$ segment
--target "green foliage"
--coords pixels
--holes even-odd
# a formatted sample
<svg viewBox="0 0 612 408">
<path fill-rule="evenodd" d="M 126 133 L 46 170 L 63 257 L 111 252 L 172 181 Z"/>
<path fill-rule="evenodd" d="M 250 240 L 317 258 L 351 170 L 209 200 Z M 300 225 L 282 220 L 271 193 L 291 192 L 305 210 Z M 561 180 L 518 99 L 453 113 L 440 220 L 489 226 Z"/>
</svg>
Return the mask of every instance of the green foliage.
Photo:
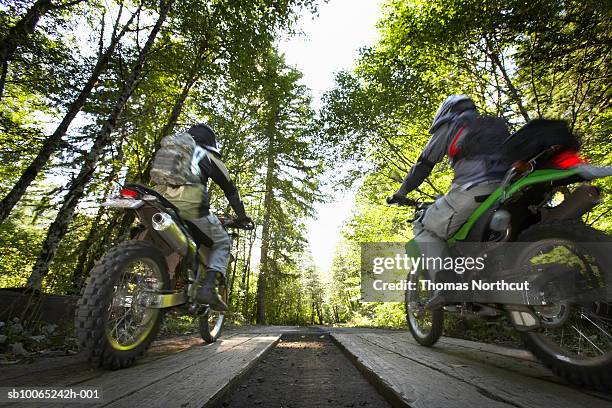
<svg viewBox="0 0 612 408">
<path fill-rule="evenodd" d="M 98 207 L 124 181 L 148 182 L 148 170 L 162 136 L 206 120 L 217 130 L 224 159 L 258 228 L 234 241 L 235 258 L 228 273 L 233 322 L 255 322 L 258 291 L 265 304 L 269 323 L 309 324 L 322 322 L 403 327 L 403 305 L 359 302 L 359 243 L 404 241 L 410 238 L 410 211 L 386 207 L 384 197 L 395 191 L 429 138 L 427 130 L 438 104 L 450 93 L 467 93 L 484 112 L 505 116 L 515 128 L 530 118 L 551 117 L 567 119 L 583 141 L 583 150 L 595 163 L 612 164 L 609 137 L 612 126 L 610 107 L 610 8 L 605 2 L 548 0 L 499 2 L 475 0 L 387 1 L 379 24 L 380 42 L 363 50 L 353 71 L 338 73 L 335 87 L 324 95 L 322 111 L 315 113 L 298 69 L 288 66 L 273 45 L 281 32 L 289 31 L 300 10 L 315 10 L 314 0 L 232 1 L 176 0 L 147 58 L 124 110 L 112 118 L 116 122 L 68 229 L 58 240 L 62 240 L 42 289 L 59 293 L 76 293 L 89 269 L 108 248 L 127 237 L 133 219 L 120 212 L 110 212 Z M 49 227 L 66 199 L 65 191 L 80 169 L 102 124 L 108 118 L 159 11 L 157 2 L 87 2 L 45 11 L 31 33 L 18 37 L 7 65 L 6 87 L 0 101 L 0 197 L 6 197 L 77 98 L 84 97 L 84 104 L 7 221 L 0 225 L 0 287 L 24 285 Z M 330 182 L 358 187 L 354 212 L 344 228 L 329 280 L 324 280 L 307 253 L 304 220 L 314 215 L 314 205 L 326 199 L 321 192 L 323 170 L 336 168 Z M 427 201 L 447 190 L 452 178 L 450 166 L 443 162 L 413 196 Z M 35 2 L 4 3 L 0 8 L 0 43 L 5 45 L 12 28 Z M 125 27 L 126 31 L 89 93 L 79 94 L 113 37 Z M 604 203 L 587 215 L 586 221 L 604 230 L 612 230 L 611 205 Z M 220 190 L 212 187 L 212 209 L 219 214 L 231 212 Z M 168 323 L 169 330 L 187 330 L 194 322 L 178 320 Z M 610 191 L 611 181 L 597 181 L 603 191 Z M 475 331 L 493 333 L 495 326 L 488 325 Z M 447 325 L 448 333 L 457 332 L 455 322 Z"/>
<path fill-rule="evenodd" d="M 304 278 L 301 258 L 306 250 L 303 219 L 313 214 L 312 204 L 320 199 L 319 178 L 322 168 L 314 139 L 318 136 L 308 89 L 299 84 L 301 73 L 285 63 L 272 46 L 280 32 L 289 32 L 300 10 L 315 10 L 314 0 L 287 0 L 234 2 L 225 0 L 206 1 L 176 0 L 152 48 L 124 110 L 118 115 L 112 113 L 121 89 L 159 11 L 155 2 L 87 2 L 74 6 L 40 10 L 42 16 L 25 35 L 10 36 L 11 29 L 35 3 L 25 1 L 0 7 L 1 42 L 17 44 L 8 59 L 7 82 L 0 103 L 0 195 L 4 197 L 31 163 L 75 99 L 85 97 L 85 102 L 36 178 L 1 229 L 2 268 L 0 287 L 24 286 L 50 223 L 64 216 L 56 211 L 62 206 L 65 192 L 80 168 L 102 123 L 111 115 L 115 123 L 110 139 L 105 145 L 67 232 L 56 238 L 61 241 L 41 289 L 56 293 L 77 293 L 89 269 L 109 247 L 126 238 L 133 219 L 120 212 L 99 209 L 99 204 L 115 192 L 123 181 L 147 182 L 151 161 L 162 137 L 199 121 L 208 121 L 218 132 L 225 161 L 243 195 L 249 213 L 262 225 L 266 169 L 270 167 L 272 195 L 269 226 L 270 304 L 273 322 L 299 321 L 307 324 L 307 312 L 318 280 L 312 268 Z M 253 321 L 258 269 L 253 252 L 259 248 L 262 237 L 261 229 L 235 240 L 235 260 L 231 267 L 231 298 L 236 307 L 232 319 L 244 323 Z M 78 94 L 114 37 L 127 29 L 88 93 Z M 229 210 L 221 191 L 212 187 L 212 207 L 220 214 Z M 297 303 L 297 314 L 281 311 L 283 303 Z M 264 142 L 261 135 L 267 133 L 273 136 Z M 89 38 L 80 38 L 83 32 L 90 32 Z"/>
<path fill-rule="evenodd" d="M 0 287 L 19 287 L 24 285 L 27 280 L 32 265 L 40 245 L 44 236 L 44 230 L 34 225 L 28 224 L 27 219 L 22 213 L 17 214 L 6 222 L 0 225 Z"/>
</svg>

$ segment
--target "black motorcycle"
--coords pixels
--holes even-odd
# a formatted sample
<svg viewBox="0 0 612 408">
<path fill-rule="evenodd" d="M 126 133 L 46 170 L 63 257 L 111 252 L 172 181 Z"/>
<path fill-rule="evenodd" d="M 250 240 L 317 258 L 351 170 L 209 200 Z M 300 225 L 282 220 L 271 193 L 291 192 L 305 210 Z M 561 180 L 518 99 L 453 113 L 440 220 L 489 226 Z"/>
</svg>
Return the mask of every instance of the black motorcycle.
<svg viewBox="0 0 612 408">
<path fill-rule="evenodd" d="M 138 184 L 126 184 L 117 197 L 113 197 L 102 205 L 107 207 L 134 212 L 139 224 L 132 231 L 130 240 L 123 242 L 112 248 L 100 259 L 90 273 L 76 311 L 75 325 L 82 352 L 93 366 L 114 369 L 129 367 L 147 350 L 158 333 L 165 311 L 173 307 L 182 307 L 185 312 L 198 317 L 201 336 L 206 343 L 213 343 L 219 338 L 225 318 L 225 313 L 212 310 L 209 306 L 196 303 L 198 274 L 204 273 L 210 239 L 200 232 L 195 225 L 180 218 L 176 207 L 154 190 Z M 242 225 L 231 219 L 220 218 L 223 228 L 254 229 L 254 224 Z M 225 282 L 219 282 L 219 294 L 227 301 L 228 291 Z"/>
</svg>

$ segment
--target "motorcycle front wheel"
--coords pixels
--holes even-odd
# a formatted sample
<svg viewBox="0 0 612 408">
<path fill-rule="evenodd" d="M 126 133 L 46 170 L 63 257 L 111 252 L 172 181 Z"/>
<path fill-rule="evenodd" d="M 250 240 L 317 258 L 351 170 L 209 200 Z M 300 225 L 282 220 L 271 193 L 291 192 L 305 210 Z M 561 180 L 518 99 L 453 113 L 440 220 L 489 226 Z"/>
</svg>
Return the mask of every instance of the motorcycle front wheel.
<svg viewBox="0 0 612 408">
<path fill-rule="evenodd" d="M 427 271 L 418 271 L 408 276 L 408 280 L 414 288 L 414 290 L 407 289 L 405 293 L 405 304 L 407 323 L 410 331 L 415 340 L 421 345 L 426 346 L 433 346 L 441 336 L 443 329 L 444 313 L 442 309 L 430 310 L 423 307 L 433 294 L 428 291 L 423 289 L 420 285 L 420 279 L 428 279 Z"/>
<path fill-rule="evenodd" d="M 148 241 L 127 241 L 118 245 L 105 254 L 92 270 L 84 288 L 76 310 L 75 326 L 82 353 L 92 366 L 110 369 L 116 369 L 129 367 L 144 354 L 156 336 L 163 318 L 163 309 L 146 307 L 146 300 L 150 293 L 170 289 L 170 283 L 166 261 L 161 251 Z"/>
<path fill-rule="evenodd" d="M 225 319 L 225 312 L 214 311 L 207 307 L 203 313 L 199 317 L 199 329 L 202 339 L 207 343 L 214 343 L 220 336 Z M 226 285 L 219 286 L 219 294 L 228 305 L 228 293 Z"/>
</svg>

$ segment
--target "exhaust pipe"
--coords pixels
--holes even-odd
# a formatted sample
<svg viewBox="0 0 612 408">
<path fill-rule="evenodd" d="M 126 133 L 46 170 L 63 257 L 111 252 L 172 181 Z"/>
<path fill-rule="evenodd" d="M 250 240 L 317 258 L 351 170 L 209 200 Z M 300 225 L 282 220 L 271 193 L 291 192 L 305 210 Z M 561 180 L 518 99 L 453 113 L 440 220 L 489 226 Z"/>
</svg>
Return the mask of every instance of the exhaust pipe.
<svg viewBox="0 0 612 408">
<path fill-rule="evenodd" d="M 160 212 L 153 215 L 152 218 L 152 223 L 153 229 L 157 231 L 167 244 L 178 253 L 183 256 L 185 256 L 190 252 L 195 252 L 195 243 L 185 235 L 178 225 L 177 225 L 169 214 Z"/>
<path fill-rule="evenodd" d="M 552 219 L 560 219 L 564 220 L 573 219 L 578 219 L 584 214 L 589 211 L 600 202 L 599 190 L 595 187 L 587 184 L 583 184 L 575 189 L 573 192 L 566 196 L 563 202 L 554 208 L 545 210 L 543 213 L 543 218 L 547 220 Z"/>
</svg>

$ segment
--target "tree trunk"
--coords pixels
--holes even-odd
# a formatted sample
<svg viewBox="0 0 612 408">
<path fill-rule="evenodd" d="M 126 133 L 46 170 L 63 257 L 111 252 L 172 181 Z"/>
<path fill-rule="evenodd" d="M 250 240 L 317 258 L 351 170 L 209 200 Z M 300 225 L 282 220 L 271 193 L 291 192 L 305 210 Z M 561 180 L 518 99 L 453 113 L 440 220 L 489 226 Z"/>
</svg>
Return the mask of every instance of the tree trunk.
<svg viewBox="0 0 612 408">
<path fill-rule="evenodd" d="M 311 325 L 314 325 L 315 319 L 314 317 L 315 313 L 315 305 L 314 301 L 312 302 L 311 303 Z"/>
<path fill-rule="evenodd" d="M 250 324 L 251 320 L 249 319 L 248 312 L 249 293 L 250 275 L 250 271 L 252 251 L 255 238 L 255 232 L 251 230 L 249 237 L 248 255 L 243 269 L 242 287 L 245 292 L 244 299 L 243 314 L 245 318 Z"/>
<path fill-rule="evenodd" d="M 107 208 L 100 207 L 97 212 L 96 216 L 93 221 L 86 239 L 82 241 L 79 247 L 79 254 L 75 268 L 73 272 L 72 281 L 71 293 L 76 294 L 80 292 L 83 283 L 85 279 L 86 272 L 85 267 L 91 253 L 91 249 L 95 244 L 95 240 L 99 237 L 98 233 L 99 233 L 100 222 Z"/>
<path fill-rule="evenodd" d="M 117 227 L 123 219 L 120 212 L 114 212 L 112 216 L 107 222 L 105 227 L 101 233 L 96 237 L 97 239 L 93 243 L 93 248 L 90 249 L 88 257 L 83 267 L 83 274 L 87 274 L 94 266 L 97 260 L 100 259 L 107 249 L 111 240 L 112 233 Z"/>
<path fill-rule="evenodd" d="M 300 325 L 301 315 L 301 289 L 298 293 L 296 305 L 295 325 Z"/>
<path fill-rule="evenodd" d="M 238 258 L 238 253 L 240 241 L 239 237 L 237 240 L 236 238 L 236 248 L 235 253 L 236 255 L 233 260 L 232 265 L 232 270 L 231 277 L 228 279 L 227 284 L 228 294 L 228 298 L 231 302 L 231 298 L 233 294 L 233 287 L 234 287 L 236 271 L 239 257 Z"/>
<path fill-rule="evenodd" d="M 72 277 L 72 287 L 71 292 L 75 294 L 79 293 L 87 275 L 89 269 L 85 269 L 88 260 L 94 253 L 91 249 L 96 247 L 96 241 L 100 239 L 100 222 L 103 216 L 108 210 L 104 207 L 100 206 L 89 230 L 87 238 L 81 242 L 79 249 L 79 254 L 75 268 Z M 111 191 L 113 179 L 117 170 L 116 165 L 112 165 L 108 177 L 103 181 L 106 186 L 102 195 L 102 201 L 106 200 Z M 115 163 L 123 163 L 123 147 L 119 146 L 118 153 Z"/>
<path fill-rule="evenodd" d="M 90 150 L 84 159 L 84 163 L 78 175 L 71 183 L 59 212 L 50 227 L 38 258 L 34 265 L 27 284 L 28 288 L 40 290 L 43 277 L 47 274 L 60 242 L 65 234 L 74 214 L 78 201 L 82 198 L 86 184 L 90 181 L 93 176 L 98 160 L 104 149 L 111 141 L 111 134 L 115 127 L 116 123 L 135 87 L 137 80 L 140 76 L 147 56 L 166 18 L 174 0 L 170 0 L 161 5 L 159 16 L 145 44 L 139 54 L 129 76 L 123 86 L 120 94 L 109 116 L 98 133 Z"/>
<path fill-rule="evenodd" d="M 265 308 L 267 281 L 266 281 L 269 270 L 269 262 L 268 258 L 270 235 L 270 224 L 272 209 L 272 203 L 274 198 L 273 193 L 273 181 L 275 160 L 274 151 L 274 132 L 271 125 L 268 128 L 268 141 L 267 166 L 265 183 L 264 208 L 262 227 L 261 249 L 260 256 L 260 271 L 257 286 L 257 305 L 256 324 L 265 324 L 266 319 Z"/>
<path fill-rule="evenodd" d="M 6 81 L 6 73 L 8 69 L 8 64 L 19 45 L 25 41 L 29 35 L 33 33 L 39 21 L 41 16 L 51 9 L 51 0 L 37 0 L 27 11 L 25 15 L 13 26 L 9 29 L 7 33 L 0 41 L 0 63 L 2 66 L 2 71 L 0 83 L 0 100 L 2 99 Z"/>
<path fill-rule="evenodd" d="M 247 322 L 250 324 L 252 323 L 252 315 L 248 312 L 250 312 L 249 305 L 249 291 L 250 281 L 251 271 L 250 267 L 245 270 L 246 275 L 245 298 L 243 308 L 243 314 Z"/>
<path fill-rule="evenodd" d="M 50 0 L 37 0 L 26 12 L 24 16 L 13 26 L 9 28 L 5 36 L 0 39 L 0 64 L 2 67 L 2 71 L 0 75 L 0 101 L 2 98 L 5 87 L 9 61 L 12 59 L 17 47 L 27 41 L 29 36 L 34 33 L 36 27 L 41 17 L 52 9 L 63 9 L 79 3 L 85 0 L 77 0 L 61 5 L 53 5 Z"/>
<path fill-rule="evenodd" d="M 491 60 L 500 71 L 509 91 L 512 98 L 516 104 L 522 117 L 527 121 L 529 121 L 530 117 L 527 110 L 524 106 L 519 92 L 512 82 L 512 81 L 498 55 L 491 45 L 488 39 L 486 42 L 489 56 Z"/>
<path fill-rule="evenodd" d="M 96 64 L 88 80 L 81 90 L 78 96 L 71 104 L 68 110 L 60 123 L 52 135 L 45 140 L 38 154 L 32 162 L 25 170 L 19 179 L 8 194 L 0 202 L 0 225 L 9 216 L 13 208 L 25 193 L 27 189 L 47 163 L 53 153 L 59 149 L 62 143 L 62 139 L 66 133 L 71 123 L 82 108 L 92 91 L 101 73 L 105 70 L 112 55 L 117 45 L 140 10 L 138 10 L 131 17 L 119 34 L 113 36 L 109 45 L 105 52 L 100 55 Z"/>
</svg>

